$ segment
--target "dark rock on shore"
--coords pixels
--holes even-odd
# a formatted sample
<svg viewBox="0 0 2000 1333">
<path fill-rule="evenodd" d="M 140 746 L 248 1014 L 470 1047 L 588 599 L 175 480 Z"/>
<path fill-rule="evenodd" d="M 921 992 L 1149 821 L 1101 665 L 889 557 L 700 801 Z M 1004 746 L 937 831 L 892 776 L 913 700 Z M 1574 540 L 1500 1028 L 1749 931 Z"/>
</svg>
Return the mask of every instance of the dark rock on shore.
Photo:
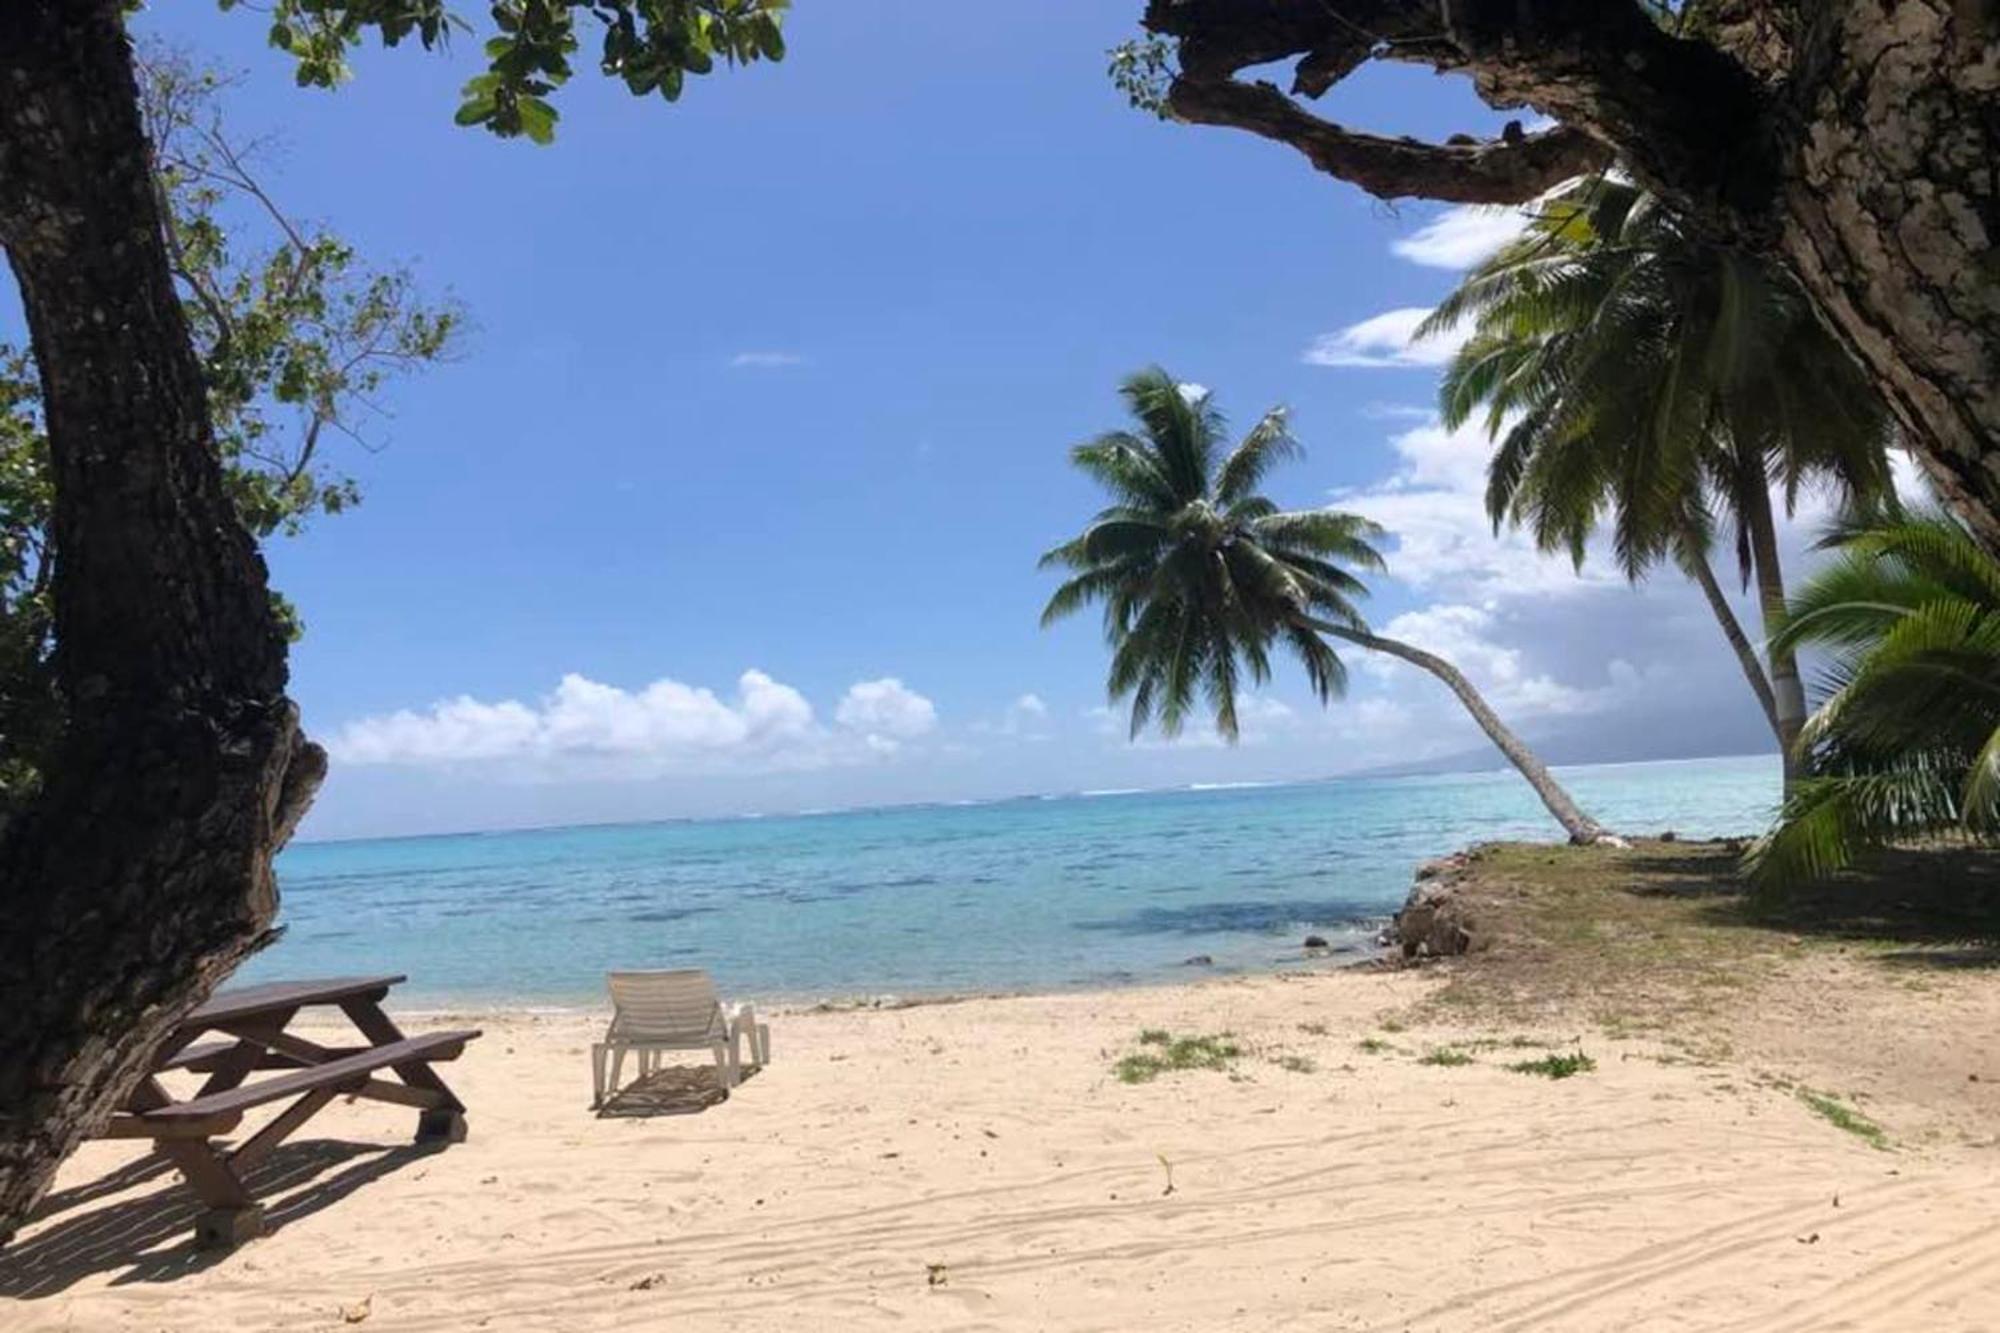
<svg viewBox="0 0 2000 1333">
<path fill-rule="evenodd" d="M 1390 930 L 1391 942 L 1407 960 L 1462 955 L 1484 946 L 1465 891 L 1476 852 L 1459 852 L 1424 864 L 1416 871 L 1415 882 L 1402 909 L 1395 916 Z"/>
<path fill-rule="evenodd" d="M 1330 946 L 1326 939 L 1316 934 L 1309 934 L 1304 938 L 1303 947 L 1307 949 L 1326 949 Z"/>
<path fill-rule="evenodd" d="M 1205 954 L 1197 954 L 1184 960 L 1183 966 L 1213 966 L 1214 961 L 1211 955 Z"/>
</svg>

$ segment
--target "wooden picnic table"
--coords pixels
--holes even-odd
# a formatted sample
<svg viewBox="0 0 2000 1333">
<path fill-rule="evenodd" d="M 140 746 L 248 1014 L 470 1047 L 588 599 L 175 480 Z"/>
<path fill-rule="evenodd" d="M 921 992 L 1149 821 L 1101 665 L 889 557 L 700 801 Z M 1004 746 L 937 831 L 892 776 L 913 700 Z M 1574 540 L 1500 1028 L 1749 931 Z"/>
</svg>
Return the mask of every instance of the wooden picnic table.
<svg viewBox="0 0 2000 1333">
<path fill-rule="evenodd" d="M 348 1095 L 417 1108 L 417 1142 L 456 1143 L 466 1137 L 464 1107 L 431 1066 L 455 1058 L 480 1031 L 467 1029 L 405 1036 L 380 1006 L 383 999 L 405 976 L 384 975 L 266 983 L 223 990 L 192 1012 L 159 1049 L 153 1069 L 102 1133 L 105 1138 L 152 1138 L 208 1208 L 197 1221 L 196 1244 L 207 1247 L 232 1245 L 260 1233 L 264 1215 L 243 1177 L 336 1096 Z M 364 1040 L 358 1045 L 330 1047 L 287 1030 L 302 1011 L 337 1007 Z M 237 1127 L 246 1111 L 292 1099 L 290 1105 L 244 1141 L 227 1148 L 217 1140 Z M 177 1069 L 207 1076 L 191 1097 L 176 1100 L 159 1076 Z M 396 1075 L 394 1083 L 374 1076 L 385 1069 Z M 282 1071 L 253 1081 L 258 1071 Z M 199 1041 L 207 1033 L 221 1034 L 218 1040 Z"/>
</svg>

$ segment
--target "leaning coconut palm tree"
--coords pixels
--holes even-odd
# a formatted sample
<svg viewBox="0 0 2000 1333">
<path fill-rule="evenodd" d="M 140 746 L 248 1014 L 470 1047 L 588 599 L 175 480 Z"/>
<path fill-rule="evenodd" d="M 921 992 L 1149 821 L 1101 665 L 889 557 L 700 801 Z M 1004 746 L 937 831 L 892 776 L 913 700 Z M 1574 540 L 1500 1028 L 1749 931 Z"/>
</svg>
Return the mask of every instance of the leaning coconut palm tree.
<svg viewBox="0 0 2000 1333">
<path fill-rule="evenodd" d="M 1140 429 L 1105 434 L 1073 450 L 1072 460 L 1114 499 L 1080 536 L 1045 553 L 1041 563 L 1074 571 L 1050 598 L 1041 620 L 1046 625 L 1099 602 L 1112 655 L 1107 686 L 1113 699 L 1130 698 L 1132 735 L 1154 722 L 1173 735 L 1205 699 L 1220 733 L 1232 742 L 1238 734 L 1237 693 L 1244 676 L 1258 685 L 1270 678 L 1272 650 L 1280 645 L 1298 658 L 1323 703 L 1344 691 L 1347 669 L 1329 639 L 1383 653 L 1424 668 L 1451 688 L 1493 742 L 1528 781 L 1574 843 L 1611 842 L 1451 663 L 1411 645 L 1372 634 L 1354 603 L 1367 592 L 1352 570 L 1380 570 L 1379 528 L 1361 517 L 1332 510 L 1282 511 L 1257 489 L 1272 465 L 1299 452 L 1282 408 L 1270 410 L 1237 446 L 1223 454 L 1225 423 L 1206 392 L 1196 393 L 1156 367 L 1129 378 L 1120 388 Z"/>
<path fill-rule="evenodd" d="M 1470 319 L 1474 331 L 1441 380 L 1441 415 L 1454 429 L 1484 408 L 1486 427 L 1500 443 L 1489 467 L 1487 507 L 1494 524 L 1522 526 L 1544 550 L 1565 550 L 1581 565 L 1589 537 L 1608 519 L 1617 561 L 1635 583 L 1656 563 L 1676 564 L 1701 587 L 1793 771 L 1806 702 L 1794 652 L 1769 637 L 1783 616 L 1785 596 L 1771 490 L 1780 488 L 1787 510 L 1807 485 L 1829 486 L 1849 509 L 1892 505 L 1890 418 L 1867 376 L 1813 315 L 1794 282 L 1773 267 L 1700 239 L 1660 202 L 1628 181 L 1599 178 L 1576 183 L 1546 203 L 1524 235 L 1471 272 L 1420 330 L 1435 333 Z M 1755 582 L 1768 644 L 1763 662 L 1739 623 L 1710 565 L 1718 527 L 1732 530 L 1745 588 Z"/>
<path fill-rule="evenodd" d="M 1764 888 L 1779 889 L 1838 871 L 1870 848 L 1946 837 L 1990 843 L 2000 838 L 2000 567 L 1952 519 L 1933 514 L 1837 530 L 1828 541 L 1842 552 L 1838 560 L 1815 576 L 1791 605 L 1790 620 L 1779 636 L 1787 648 L 1817 645 L 1832 653 L 1825 696 L 1803 731 L 1808 771 L 1786 801 L 1777 826 L 1749 854 L 1752 875 Z"/>
</svg>

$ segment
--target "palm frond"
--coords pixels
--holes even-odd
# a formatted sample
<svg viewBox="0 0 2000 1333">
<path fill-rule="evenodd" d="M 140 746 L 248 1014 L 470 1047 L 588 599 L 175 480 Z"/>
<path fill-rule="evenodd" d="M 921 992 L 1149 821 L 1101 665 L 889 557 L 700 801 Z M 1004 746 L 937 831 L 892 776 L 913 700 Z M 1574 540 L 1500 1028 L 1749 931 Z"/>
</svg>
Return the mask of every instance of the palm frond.
<svg viewBox="0 0 2000 1333">
<path fill-rule="evenodd" d="M 1246 531 L 1255 541 L 1267 547 L 1338 560 L 1366 570 L 1381 571 L 1386 565 L 1376 545 L 1386 535 L 1379 525 L 1359 515 L 1329 508 L 1312 510 L 1276 512 L 1259 518 L 1246 525 Z"/>
<path fill-rule="evenodd" d="M 1316 696 L 1323 704 L 1344 695 L 1347 684 L 1347 669 L 1336 651 L 1316 632 L 1304 625 L 1287 625 L 1282 636 L 1306 669 L 1309 682 Z"/>
<path fill-rule="evenodd" d="M 1795 598 L 1777 641 L 1790 650 L 1811 646 L 1831 651 L 1824 695 L 1800 741 L 1813 775 L 1790 796 L 1774 829 L 1754 848 L 1750 865 L 1759 883 L 1773 891 L 1837 871 L 1874 846 L 1942 836 L 1988 839 L 2000 830 L 2000 570 L 1957 525 L 1934 515 L 1886 520 L 1870 527 L 1845 526 L 1839 534 L 1839 558 L 1813 577 Z"/>
<path fill-rule="evenodd" d="M 1040 624 L 1045 628 L 1089 605 L 1103 601 L 1115 602 L 1119 593 L 1136 577 L 1144 577 L 1148 572 L 1147 563 L 1139 560 L 1126 560 L 1093 566 L 1063 582 L 1051 595 L 1040 617 Z"/>
<path fill-rule="evenodd" d="M 1169 497 L 1183 504 L 1201 497 L 1207 492 L 1213 452 L 1227 425 L 1208 394 L 1195 395 L 1157 365 L 1128 378 L 1120 388 L 1134 416 L 1141 422 L 1159 471 L 1169 487 Z"/>
<path fill-rule="evenodd" d="M 1962 757 L 1918 753 L 1885 764 L 1874 770 L 1803 779 L 1783 806 L 1776 827 L 1750 847 L 1745 864 L 1754 884 L 1769 893 L 1836 874 L 1871 849 L 1957 829 L 1960 810 L 1958 785 L 1963 773 Z"/>
<path fill-rule="evenodd" d="M 1122 502 L 1139 506 L 1170 505 L 1176 500 L 1174 487 L 1150 441 L 1128 432 L 1110 432 L 1074 448 L 1070 454 L 1073 464 Z"/>
<path fill-rule="evenodd" d="M 1289 433 L 1288 413 L 1282 406 L 1270 410 L 1224 460 L 1217 475 L 1214 489 L 1217 503 L 1224 506 L 1234 506 L 1254 497 L 1255 489 L 1272 466 L 1281 461 L 1300 456 L 1303 451 Z"/>
</svg>

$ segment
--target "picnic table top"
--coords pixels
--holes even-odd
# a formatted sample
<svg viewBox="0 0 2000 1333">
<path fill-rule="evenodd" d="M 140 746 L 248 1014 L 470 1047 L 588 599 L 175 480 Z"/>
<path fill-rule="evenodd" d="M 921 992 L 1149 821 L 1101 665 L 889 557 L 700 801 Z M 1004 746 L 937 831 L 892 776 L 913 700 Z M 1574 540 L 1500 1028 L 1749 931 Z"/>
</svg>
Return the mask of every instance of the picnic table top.
<svg viewBox="0 0 2000 1333">
<path fill-rule="evenodd" d="M 189 1014 L 182 1026 L 213 1025 L 281 1010 L 310 1005 L 329 1004 L 364 996 L 376 995 L 407 979 L 403 974 L 280 981 L 232 988 L 220 991 Z"/>
<path fill-rule="evenodd" d="M 369 1048 L 274 1077 L 197 1096 L 187 1101 L 170 1103 L 141 1114 L 141 1119 L 153 1122 L 213 1119 L 238 1116 L 246 1110 L 302 1092 L 342 1087 L 378 1069 L 407 1062 L 456 1059 L 466 1043 L 482 1035 L 476 1028 L 429 1033 Z"/>
</svg>

